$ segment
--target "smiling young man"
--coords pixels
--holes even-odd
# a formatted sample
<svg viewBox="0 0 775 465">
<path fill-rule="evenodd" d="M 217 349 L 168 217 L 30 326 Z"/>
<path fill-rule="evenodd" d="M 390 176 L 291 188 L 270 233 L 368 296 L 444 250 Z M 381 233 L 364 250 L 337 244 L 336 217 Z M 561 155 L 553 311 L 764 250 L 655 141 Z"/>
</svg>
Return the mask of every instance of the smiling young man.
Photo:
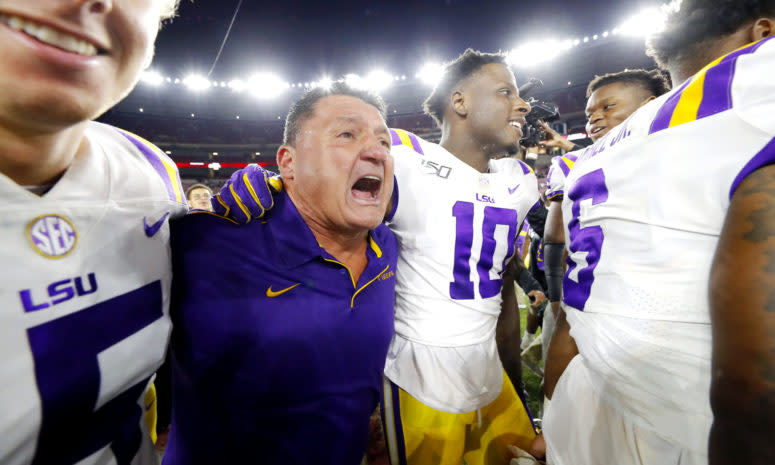
<svg viewBox="0 0 775 465">
<path fill-rule="evenodd" d="M 174 15 L 176 2 L 164 0 L 40 0 L 36 1 L 0 0 L 0 196 L 5 199 L 0 227 L 3 288 L 0 293 L 0 339 L 3 349 L 0 370 L 3 386 L 0 403 L 0 464 L 154 464 L 156 460 L 148 431 L 142 420 L 144 393 L 164 356 L 170 327 L 167 309 L 171 276 L 167 220 L 187 210 L 175 166 L 156 148 L 129 133 L 91 121 L 128 94 L 151 59 L 160 20 Z"/>
<path fill-rule="evenodd" d="M 446 67 L 443 78 L 426 100 L 425 109 L 443 130 L 438 146 L 399 129 L 393 131 L 393 154 L 396 160 L 396 187 L 392 214 L 387 218 L 400 246 L 396 291 L 396 334 L 388 353 L 383 417 L 391 464 L 459 464 L 463 458 L 469 464 L 506 463 L 510 455 L 506 446 L 514 444 L 527 450 L 536 435 L 520 396 L 519 325 L 511 273 L 504 274 L 522 221 L 539 200 L 536 177 L 524 163 L 512 158 L 493 159 L 500 155 L 516 153 L 530 106 L 519 97 L 515 79 L 503 56 L 468 50 Z"/>
<path fill-rule="evenodd" d="M 651 41 L 651 53 L 679 86 L 641 108 L 579 156 L 567 179 L 562 206 L 569 257 L 563 297 L 564 319 L 560 320 L 552 342 L 573 337 L 578 354 L 547 371 L 547 395 L 553 396 L 543 422 L 548 455 L 557 465 L 638 464 L 771 464 L 775 458 L 775 356 L 775 313 L 773 309 L 775 281 L 775 124 L 775 88 L 771 77 L 775 72 L 775 3 L 771 0 L 682 0 L 669 14 L 665 29 Z"/>
<path fill-rule="evenodd" d="M 195 212 L 173 226 L 174 302 L 172 312 L 174 327 L 171 349 L 173 385 L 172 430 L 164 459 L 165 465 L 230 463 L 358 465 L 366 449 L 369 419 L 379 400 L 385 356 L 394 331 L 393 309 L 397 251 L 395 237 L 382 222 L 393 187 L 393 160 L 389 153 L 391 144 L 382 99 L 337 83 L 330 90 L 312 89 L 293 105 L 286 120 L 284 143 L 277 152 L 277 162 L 284 181 L 284 191 L 276 196 L 266 221 L 239 226 L 229 219 L 206 212 Z"/>
</svg>

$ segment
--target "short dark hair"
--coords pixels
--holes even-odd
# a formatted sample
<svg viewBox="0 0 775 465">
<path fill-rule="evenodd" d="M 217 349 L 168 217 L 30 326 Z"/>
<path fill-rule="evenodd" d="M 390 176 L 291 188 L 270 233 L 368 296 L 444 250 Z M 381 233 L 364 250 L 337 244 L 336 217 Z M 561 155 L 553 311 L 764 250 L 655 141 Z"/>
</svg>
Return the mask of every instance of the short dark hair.
<svg viewBox="0 0 775 465">
<path fill-rule="evenodd" d="M 316 103 L 326 97 L 340 95 L 344 95 L 357 98 L 375 107 L 379 112 L 383 119 L 386 119 L 387 112 L 385 103 L 379 95 L 365 90 L 357 89 L 343 82 L 336 82 L 329 88 L 318 87 L 311 89 L 303 94 L 299 99 L 292 104 L 286 117 L 283 138 L 283 144 L 292 145 L 296 142 L 301 129 L 302 123 L 313 116 Z"/>
<path fill-rule="evenodd" d="M 185 192 L 186 199 L 188 200 L 190 196 L 192 191 L 196 189 L 204 189 L 208 190 L 212 195 L 213 191 L 209 186 L 201 183 L 195 183 L 187 188 Z"/>
<path fill-rule="evenodd" d="M 636 69 L 632 70 L 626 69 L 624 71 L 597 76 L 589 83 L 586 93 L 587 100 L 592 93 L 604 86 L 616 83 L 620 83 L 639 86 L 651 95 L 658 97 L 668 92 L 671 88 L 670 84 L 665 74 L 658 70 L 654 70 L 648 71 L 644 69 Z"/>
<path fill-rule="evenodd" d="M 432 117 L 440 127 L 443 122 L 443 118 L 449 97 L 453 90 L 459 83 L 473 75 L 485 65 L 495 63 L 502 64 L 508 66 L 505 54 L 499 53 L 486 53 L 474 50 L 469 48 L 456 59 L 445 66 L 441 80 L 436 85 L 431 93 L 423 103 L 423 109 L 425 113 Z"/>
<path fill-rule="evenodd" d="M 708 45 L 708 41 L 730 35 L 744 26 L 760 17 L 775 16 L 775 0 L 683 0 L 678 11 L 672 10 L 668 15 L 665 30 L 647 39 L 647 55 L 652 56 L 661 68 L 666 69 L 674 62 L 696 54 Z"/>
</svg>

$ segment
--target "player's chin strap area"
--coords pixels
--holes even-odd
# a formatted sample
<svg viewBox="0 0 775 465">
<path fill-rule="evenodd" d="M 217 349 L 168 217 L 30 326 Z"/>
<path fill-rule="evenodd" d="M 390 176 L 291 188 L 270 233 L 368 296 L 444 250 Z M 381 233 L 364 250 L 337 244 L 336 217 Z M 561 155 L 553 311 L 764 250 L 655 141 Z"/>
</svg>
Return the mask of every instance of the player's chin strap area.
<svg viewBox="0 0 775 465">
<path fill-rule="evenodd" d="M 552 243 L 548 242 L 543 244 L 543 248 L 545 269 L 545 275 L 548 288 L 547 295 L 550 302 L 556 302 L 560 301 L 562 297 L 563 269 L 563 260 L 565 245 L 564 243 Z"/>
</svg>

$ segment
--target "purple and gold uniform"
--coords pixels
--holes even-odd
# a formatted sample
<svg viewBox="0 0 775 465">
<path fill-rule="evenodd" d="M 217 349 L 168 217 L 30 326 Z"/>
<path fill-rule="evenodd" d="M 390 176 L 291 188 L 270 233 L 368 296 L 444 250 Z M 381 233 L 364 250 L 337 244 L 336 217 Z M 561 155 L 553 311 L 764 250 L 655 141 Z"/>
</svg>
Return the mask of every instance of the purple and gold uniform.
<svg viewBox="0 0 775 465">
<path fill-rule="evenodd" d="M 175 165 L 160 150 L 144 140 L 107 125 L 90 122 L 85 131 L 86 150 L 79 152 L 66 172 L 46 194 L 38 197 L 0 173 L 0 197 L 4 200 L 0 217 L 0 254 L 2 258 L 0 296 L 0 342 L 3 354 L 0 363 L 0 462 L 4 465 L 52 464 L 83 464 L 154 465 L 157 460 L 143 416 L 144 394 L 154 373 L 163 360 L 171 326 L 168 311 L 171 277 L 168 219 L 186 213 L 185 200 Z"/>
<path fill-rule="evenodd" d="M 713 417 L 710 405 L 712 330 L 708 294 L 712 262 L 732 197 L 741 182 L 756 169 L 775 163 L 775 83 L 770 77 L 775 71 L 775 40 L 768 38 L 718 58 L 672 91 L 640 108 L 620 125 L 581 153 L 567 176 L 562 207 L 568 256 L 563 289 L 563 307 L 580 354 L 569 363 L 558 383 L 543 423 L 550 458 L 557 464 L 642 463 L 707 464 L 708 439 Z M 589 428 L 589 418 L 596 418 L 596 428 Z"/>
<path fill-rule="evenodd" d="M 386 353 L 394 332 L 393 315 L 397 242 L 384 224 L 369 232 L 368 265 L 356 283 L 346 267 L 321 247 L 289 198 L 283 193 L 277 196 L 267 221 L 239 226 L 224 218 L 204 212 L 191 214 L 173 226 L 174 293 L 172 359 L 173 381 L 173 408 L 171 434 L 164 460 L 165 465 L 231 463 L 294 464 L 359 464 L 366 448 L 370 415 L 379 401 Z"/>
<path fill-rule="evenodd" d="M 400 245 L 396 291 L 396 333 L 387 356 L 383 405 L 388 449 L 392 465 L 460 464 L 463 459 L 470 465 L 507 462 L 510 454 L 505 446 L 514 444 L 526 449 L 536 434 L 528 411 L 504 372 L 497 349 L 495 331 L 501 309 L 502 273 L 514 253 L 518 229 L 528 212 L 538 204 L 539 194 L 535 175 L 523 161 L 507 158 L 490 161 L 488 173 L 478 172 L 442 147 L 399 129 L 392 129 L 396 187 L 393 210 L 389 224 Z"/>
<path fill-rule="evenodd" d="M 553 157 L 551 161 L 551 166 L 547 178 L 547 183 L 546 198 L 551 201 L 561 201 L 564 195 L 565 182 L 578 157 L 580 151 L 568 153 L 562 156 Z"/>
</svg>

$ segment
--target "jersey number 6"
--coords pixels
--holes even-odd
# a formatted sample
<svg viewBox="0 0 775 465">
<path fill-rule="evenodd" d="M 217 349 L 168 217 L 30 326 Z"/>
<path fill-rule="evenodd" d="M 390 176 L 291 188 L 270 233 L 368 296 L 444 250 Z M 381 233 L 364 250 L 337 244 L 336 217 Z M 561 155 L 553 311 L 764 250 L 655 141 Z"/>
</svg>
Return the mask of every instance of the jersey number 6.
<svg viewBox="0 0 775 465">
<path fill-rule="evenodd" d="M 565 303 L 579 310 L 583 311 L 590 294 L 594 278 L 594 271 L 600 259 L 601 251 L 604 238 L 604 234 L 601 226 L 587 226 L 582 228 L 579 221 L 581 210 L 581 201 L 590 200 L 592 205 L 603 203 L 608 199 L 608 193 L 602 168 L 581 176 L 573 185 L 568 194 L 568 198 L 573 201 L 572 212 L 572 220 L 568 223 L 569 233 L 569 255 L 567 261 L 568 267 L 563 283 L 563 298 Z"/>
</svg>

